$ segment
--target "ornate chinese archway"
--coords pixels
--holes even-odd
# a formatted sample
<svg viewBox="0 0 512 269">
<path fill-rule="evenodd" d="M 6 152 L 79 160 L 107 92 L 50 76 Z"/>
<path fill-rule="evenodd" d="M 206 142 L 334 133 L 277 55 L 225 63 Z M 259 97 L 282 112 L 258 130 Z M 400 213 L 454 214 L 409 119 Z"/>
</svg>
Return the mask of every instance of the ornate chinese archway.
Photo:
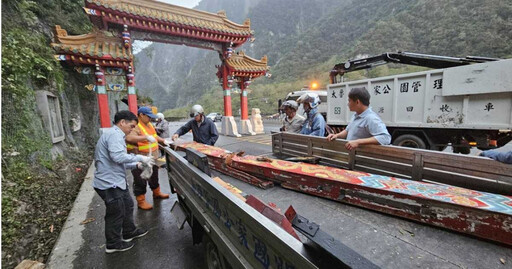
<svg viewBox="0 0 512 269">
<path fill-rule="evenodd" d="M 137 101 L 135 91 L 135 84 L 133 70 L 133 56 L 130 49 L 125 46 L 122 40 L 116 37 L 106 35 L 103 31 L 96 30 L 89 34 L 74 36 L 68 36 L 67 32 L 58 25 L 55 27 L 55 43 L 50 44 L 58 54 L 55 56 L 57 60 L 66 62 L 77 67 L 85 67 L 76 69 L 81 73 L 88 74 L 94 73 L 98 103 L 100 115 L 100 124 L 101 128 L 106 128 L 111 127 L 107 93 L 107 84 L 105 78 L 105 73 L 113 75 L 125 75 L 128 92 L 128 104 L 130 111 L 137 113 Z"/>
<path fill-rule="evenodd" d="M 126 74 L 129 93 L 130 110 L 136 109 L 133 73 L 133 58 L 131 44 L 132 40 L 141 40 L 190 46 L 217 51 L 222 61 L 221 69 L 236 70 L 236 68 L 228 64 L 228 60 L 235 48 L 252 38 L 249 18 L 242 25 L 227 20 L 225 12 L 221 11 L 216 14 L 186 8 L 150 0 L 86 0 L 84 10 L 96 28 L 91 34 L 76 36 L 69 36 L 57 26 L 57 30 L 56 41 L 52 45 L 57 52 L 56 58 L 74 65 L 94 66 L 96 75 L 101 124 L 102 128 L 111 126 L 108 120 L 108 107 L 102 106 L 106 96 L 101 96 L 100 89 L 104 89 L 105 83 L 103 73 L 106 67 L 122 68 Z M 226 130 L 235 130 L 225 135 L 238 135 L 237 127 L 232 115 L 230 95 L 224 95 L 225 115 L 222 126 L 227 126 Z M 225 71 L 226 76 L 222 76 L 224 91 L 228 90 L 227 74 L 233 71 Z M 111 37 L 101 30 L 110 32 Z M 130 94 L 130 87 L 134 91 Z"/>
<path fill-rule="evenodd" d="M 267 57 L 265 56 L 259 61 L 248 56 L 243 52 L 238 52 L 232 55 L 228 55 L 223 65 L 218 68 L 217 76 L 222 79 L 227 76 L 227 87 L 224 86 L 224 104 L 225 110 L 229 110 L 231 113 L 231 104 L 230 89 L 233 83 L 236 83 L 240 89 L 241 115 L 241 133 L 254 135 L 253 129 L 248 117 L 248 100 L 247 96 L 248 94 L 247 89 L 254 79 L 267 74 Z M 223 122 L 222 129 L 224 134 L 233 135 L 237 135 L 228 133 L 234 131 L 227 128 L 233 125 L 224 124 L 224 120 Z"/>
</svg>

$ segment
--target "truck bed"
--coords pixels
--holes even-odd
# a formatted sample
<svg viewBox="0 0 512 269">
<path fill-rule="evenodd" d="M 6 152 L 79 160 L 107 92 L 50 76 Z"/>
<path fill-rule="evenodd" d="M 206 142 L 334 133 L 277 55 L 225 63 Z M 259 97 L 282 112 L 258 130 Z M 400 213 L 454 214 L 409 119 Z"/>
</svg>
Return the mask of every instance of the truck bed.
<svg viewBox="0 0 512 269">
<path fill-rule="evenodd" d="M 320 225 L 320 228 L 382 268 L 512 268 L 512 249 L 499 245 L 464 235 L 398 218 L 389 216 L 368 210 L 289 190 L 278 186 L 265 190 L 256 187 L 215 171 L 212 176 L 217 176 L 248 194 L 254 195 L 266 202 L 274 202 L 283 212 L 292 204 L 297 213 Z"/>
</svg>

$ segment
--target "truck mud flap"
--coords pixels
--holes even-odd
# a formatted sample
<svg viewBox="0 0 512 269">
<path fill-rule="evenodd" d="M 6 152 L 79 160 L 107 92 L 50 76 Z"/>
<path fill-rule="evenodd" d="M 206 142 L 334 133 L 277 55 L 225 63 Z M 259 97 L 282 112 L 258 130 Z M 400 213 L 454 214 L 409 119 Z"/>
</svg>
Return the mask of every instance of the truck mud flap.
<svg viewBox="0 0 512 269">
<path fill-rule="evenodd" d="M 177 226 L 179 230 L 182 230 L 187 219 L 186 215 L 184 211 L 181 207 L 179 202 L 177 201 L 175 201 L 170 211 L 174 218 L 176 222 Z"/>
</svg>

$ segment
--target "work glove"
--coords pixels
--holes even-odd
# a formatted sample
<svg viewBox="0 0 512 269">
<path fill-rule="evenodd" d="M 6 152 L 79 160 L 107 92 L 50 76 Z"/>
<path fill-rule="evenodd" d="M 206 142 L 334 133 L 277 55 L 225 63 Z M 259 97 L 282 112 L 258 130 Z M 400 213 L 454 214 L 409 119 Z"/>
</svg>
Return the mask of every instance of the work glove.
<svg viewBox="0 0 512 269">
<path fill-rule="evenodd" d="M 139 162 L 137 163 L 137 167 L 139 170 L 143 170 L 144 168 L 144 163 L 143 162 Z"/>
<path fill-rule="evenodd" d="M 170 146 L 173 141 L 172 139 L 166 139 L 165 138 L 164 143 L 166 146 Z"/>
<path fill-rule="evenodd" d="M 156 142 L 156 138 L 150 135 L 147 135 L 146 138 L 149 142 L 154 143 Z"/>
<path fill-rule="evenodd" d="M 149 166 L 151 166 L 155 164 L 155 162 L 153 158 L 151 157 L 140 155 L 142 159 L 142 161 L 140 162 L 147 164 Z"/>
<path fill-rule="evenodd" d="M 178 134 L 174 134 L 172 137 L 172 141 L 174 141 L 178 139 L 179 137 L 179 135 Z"/>
</svg>

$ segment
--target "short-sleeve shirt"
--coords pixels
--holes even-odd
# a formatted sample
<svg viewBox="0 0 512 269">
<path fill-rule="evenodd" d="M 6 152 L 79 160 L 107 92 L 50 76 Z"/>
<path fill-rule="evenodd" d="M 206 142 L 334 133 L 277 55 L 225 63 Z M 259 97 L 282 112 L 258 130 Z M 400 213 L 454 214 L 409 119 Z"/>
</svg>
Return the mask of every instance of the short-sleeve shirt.
<svg viewBox="0 0 512 269">
<path fill-rule="evenodd" d="M 377 114 L 373 112 L 371 108 L 367 108 L 363 113 L 353 115 L 351 121 L 346 128 L 348 133 L 347 140 L 351 140 L 362 139 L 366 138 L 375 137 L 381 145 L 388 145 L 391 141 L 391 137 L 385 125 Z"/>
<path fill-rule="evenodd" d="M 283 126 L 285 127 L 285 131 L 287 132 L 296 133 L 300 133 L 305 120 L 305 118 L 297 114 L 290 120 L 288 120 L 288 117 L 285 117 L 283 121 Z"/>
</svg>

